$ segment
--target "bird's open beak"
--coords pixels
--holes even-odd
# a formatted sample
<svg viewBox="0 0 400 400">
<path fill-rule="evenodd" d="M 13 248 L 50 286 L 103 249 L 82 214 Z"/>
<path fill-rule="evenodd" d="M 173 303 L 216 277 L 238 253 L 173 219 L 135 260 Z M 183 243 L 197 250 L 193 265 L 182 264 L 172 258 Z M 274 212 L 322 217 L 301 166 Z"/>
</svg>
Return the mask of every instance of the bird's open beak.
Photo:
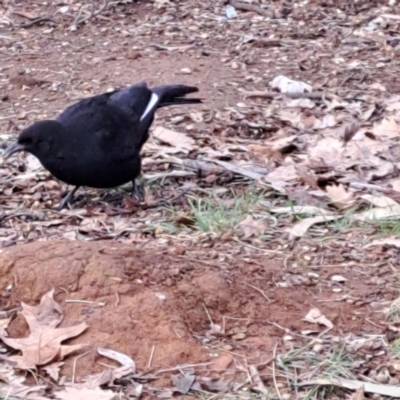
<svg viewBox="0 0 400 400">
<path fill-rule="evenodd" d="M 24 145 L 20 144 L 17 142 L 13 143 L 4 151 L 3 158 L 5 160 L 13 154 L 19 151 L 21 151 L 25 150 L 25 149 Z"/>
</svg>

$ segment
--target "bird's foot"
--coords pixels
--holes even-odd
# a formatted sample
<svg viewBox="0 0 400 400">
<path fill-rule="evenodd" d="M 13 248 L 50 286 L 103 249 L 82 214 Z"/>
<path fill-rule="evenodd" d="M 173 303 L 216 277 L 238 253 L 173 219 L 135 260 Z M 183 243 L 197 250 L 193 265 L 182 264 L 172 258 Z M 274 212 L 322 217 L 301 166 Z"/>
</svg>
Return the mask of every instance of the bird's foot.
<svg viewBox="0 0 400 400">
<path fill-rule="evenodd" d="M 133 184 L 132 192 L 131 194 L 133 199 L 139 203 L 143 203 L 145 199 L 144 190 L 142 185 L 140 184 L 136 184 L 135 180 L 131 183 Z"/>
<path fill-rule="evenodd" d="M 73 197 L 75 193 L 78 189 L 80 187 L 75 187 L 74 189 L 69 192 L 68 193 L 61 202 L 59 206 L 56 209 L 56 211 L 60 211 L 65 208 L 68 209 L 69 207 L 69 205 L 71 205 L 73 201 Z"/>
</svg>

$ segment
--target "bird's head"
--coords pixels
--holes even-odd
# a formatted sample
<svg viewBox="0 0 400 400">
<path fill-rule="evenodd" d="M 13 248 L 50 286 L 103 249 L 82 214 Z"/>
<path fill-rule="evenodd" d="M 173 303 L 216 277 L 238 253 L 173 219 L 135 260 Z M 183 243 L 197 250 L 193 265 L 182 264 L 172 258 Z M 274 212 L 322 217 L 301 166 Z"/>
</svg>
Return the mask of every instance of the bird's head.
<svg viewBox="0 0 400 400">
<path fill-rule="evenodd" d="M 63 129 L 62 125 L 59 122 L 51 120 L 44 120 L 33 124 L 21 132 L 16 142 L 12 143 L 5 151 L 3 155 L 4 159 L 6 159 L 16 152 L 23 151 L 31 153 L 39 158 L 49 152 L 53 146 L 55 140 L 55 136 L 58 136 Z"/>
</svg>

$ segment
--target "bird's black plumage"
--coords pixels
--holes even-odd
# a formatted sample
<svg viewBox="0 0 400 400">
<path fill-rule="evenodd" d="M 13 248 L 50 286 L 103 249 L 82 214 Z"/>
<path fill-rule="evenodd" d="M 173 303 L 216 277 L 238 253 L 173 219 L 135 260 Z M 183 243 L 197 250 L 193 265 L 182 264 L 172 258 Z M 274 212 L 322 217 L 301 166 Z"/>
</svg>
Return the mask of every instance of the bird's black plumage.
<svg viewBox="0 0 400 400">
<path fill-rule="evenodd" d="M 198 88 L 182 85 L 163 86 L 149 89 L 144 82 L 130 87 L 84 99 L 70 106 L 55 120 L 39 121 L 22 131 L 16 143 L 12 144 L 5 152 L 6 158 L 16 151 L 26 151 L 36 156 L 47 170 L 58 179 L 76 187 L 69 194 L 61 206 L 72 200 L 73 193 L 82 185 L 97 188 L 110 188 L 132 181 L 135 188 L 135 178 L 140 174 L 141 168 L 140 150 L 149 137 L 149 129 L 154 119 L 156 108 L 172 105 L 202 103 L 198 98 L 184 98 L 186 94 L 197 92 Z"/>
</svg>

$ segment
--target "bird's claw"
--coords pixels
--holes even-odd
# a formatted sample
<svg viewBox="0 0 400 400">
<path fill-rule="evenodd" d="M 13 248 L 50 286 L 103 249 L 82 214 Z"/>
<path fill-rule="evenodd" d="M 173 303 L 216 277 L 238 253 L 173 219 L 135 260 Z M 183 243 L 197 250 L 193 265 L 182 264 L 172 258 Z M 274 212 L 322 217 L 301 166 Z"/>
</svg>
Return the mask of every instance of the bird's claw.
<svg viewBox="0 0 400 400">
<path fill-rule="evenodd" d="M 73 190 L 69 191 L 67 195 L 62 200 L 60 204 L 56 209 L 56 211 L 60 211 L 65 208 L 67 209 L 69 208 L 68 206 L 72 204 L 73 200 L 73 197 L 75 193 L 78 189 L 80 187 L 75 187 Z"/>
<path fill-rule="evenodd" d="M 133 183 L 132 194 L 131 194 L 133 199 L 139 203 L 143 203 L 145 199 L 144 192 L 142 185 L 139 185 L 134 182 Z"/>
</svg>

